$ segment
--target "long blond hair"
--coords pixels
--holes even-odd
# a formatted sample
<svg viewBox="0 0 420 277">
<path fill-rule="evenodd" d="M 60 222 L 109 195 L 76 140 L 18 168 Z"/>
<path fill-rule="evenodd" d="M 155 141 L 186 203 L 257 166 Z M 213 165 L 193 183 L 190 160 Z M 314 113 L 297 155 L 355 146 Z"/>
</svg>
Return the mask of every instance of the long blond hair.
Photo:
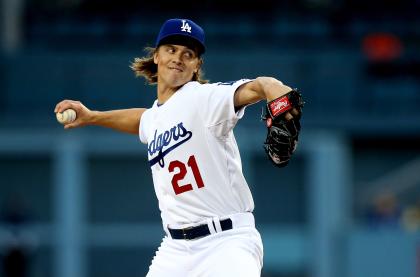
<svg viewBox="0 0 420 277">
<path fill-rule="evenodd" d="M 140 58 L 136 57 L 132 63 L 130 67 L 135 73 L 136 77 L 144 77 L 148 83 L 148 84 L 152 85 L 157 83 L 158 76 L 157 75 L 157 66 L 154 62 L 154 55 L 158 48 L 151 47 L 147 47 L 144 49 L 147 54 L 146 56 Z M 204 74 L 200 66 L 198 71 L 194 73 L 191 81 L 197 81 L 200 83 L 208 83 L 208 80 L 203 79 Z M 202 65 L 203 61 L 200 56 L 200 62 Z"/>
</svg>

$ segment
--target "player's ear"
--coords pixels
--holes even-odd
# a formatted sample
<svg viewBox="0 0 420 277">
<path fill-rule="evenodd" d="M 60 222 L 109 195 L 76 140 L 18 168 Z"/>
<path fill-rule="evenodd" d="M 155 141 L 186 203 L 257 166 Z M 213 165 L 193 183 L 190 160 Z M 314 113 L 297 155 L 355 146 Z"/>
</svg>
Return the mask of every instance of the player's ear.
<svg viewBox="0 0 420 277">
<path fill-rule="evenodd" d="M 200 58 L 195 69 L 194 68 L 194 73 L 197 73 L 200 69 L 203 62 L 202 58 Z"/>
<path fill-rule="evenodd" d="M 153 55 L 153 58 L 154 64 L 158 64 L 159 59 L 158 55 L 158 51 L 155 51 Z"/>
</svg>

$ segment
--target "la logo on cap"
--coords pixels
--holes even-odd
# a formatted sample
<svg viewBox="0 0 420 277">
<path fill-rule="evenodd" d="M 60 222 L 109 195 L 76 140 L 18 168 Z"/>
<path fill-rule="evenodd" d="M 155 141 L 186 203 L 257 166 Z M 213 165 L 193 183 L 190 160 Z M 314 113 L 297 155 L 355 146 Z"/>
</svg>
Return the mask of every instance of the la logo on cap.
<svg viewBox="0 0 420 277">
<path fill-rule="evenodd" d="M 186 20 L 182 20 L 182 22 L 181 31 L 191 33 L 191 27 Z"/>
</svg>

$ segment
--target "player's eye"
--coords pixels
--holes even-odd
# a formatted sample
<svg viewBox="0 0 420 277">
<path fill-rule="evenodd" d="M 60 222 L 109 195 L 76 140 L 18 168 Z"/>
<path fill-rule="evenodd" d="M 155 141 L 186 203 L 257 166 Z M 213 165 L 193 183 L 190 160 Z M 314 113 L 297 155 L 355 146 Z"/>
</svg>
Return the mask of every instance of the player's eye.
<svg viewBox="0 0 420 277">
<path fill-rule="evenodd" d="M 192 59 L 194 57 L 194 53 L 193 53 L 190 51 L 186 51 L 184 54 L 185 57 L 189 59 Z"/>
</svg>

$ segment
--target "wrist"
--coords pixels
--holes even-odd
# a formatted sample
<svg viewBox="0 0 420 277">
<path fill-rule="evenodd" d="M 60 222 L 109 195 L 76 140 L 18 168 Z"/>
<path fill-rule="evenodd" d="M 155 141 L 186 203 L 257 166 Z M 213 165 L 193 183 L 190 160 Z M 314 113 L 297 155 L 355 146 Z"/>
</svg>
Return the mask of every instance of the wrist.
<svg viewBox="0 0 420 277">
<path fill-rule="evenodd" d="M 286 85 L 280 84 L 282 85 L 271 86 L 271 87 L 267 89 L 266 96 L 267 102 L 273 101 L 274 100 L 285 95 L 291 91 L 292 91 L 292 88 Z"/>
<path fill-rule="evenodd" d="M 90 115 L 88 119 L 88 123 L 91 125 L 98 125 L 100 122 L 103 112 L 97 111 L 92 111 L 91 110 Z"/>
</svg>

